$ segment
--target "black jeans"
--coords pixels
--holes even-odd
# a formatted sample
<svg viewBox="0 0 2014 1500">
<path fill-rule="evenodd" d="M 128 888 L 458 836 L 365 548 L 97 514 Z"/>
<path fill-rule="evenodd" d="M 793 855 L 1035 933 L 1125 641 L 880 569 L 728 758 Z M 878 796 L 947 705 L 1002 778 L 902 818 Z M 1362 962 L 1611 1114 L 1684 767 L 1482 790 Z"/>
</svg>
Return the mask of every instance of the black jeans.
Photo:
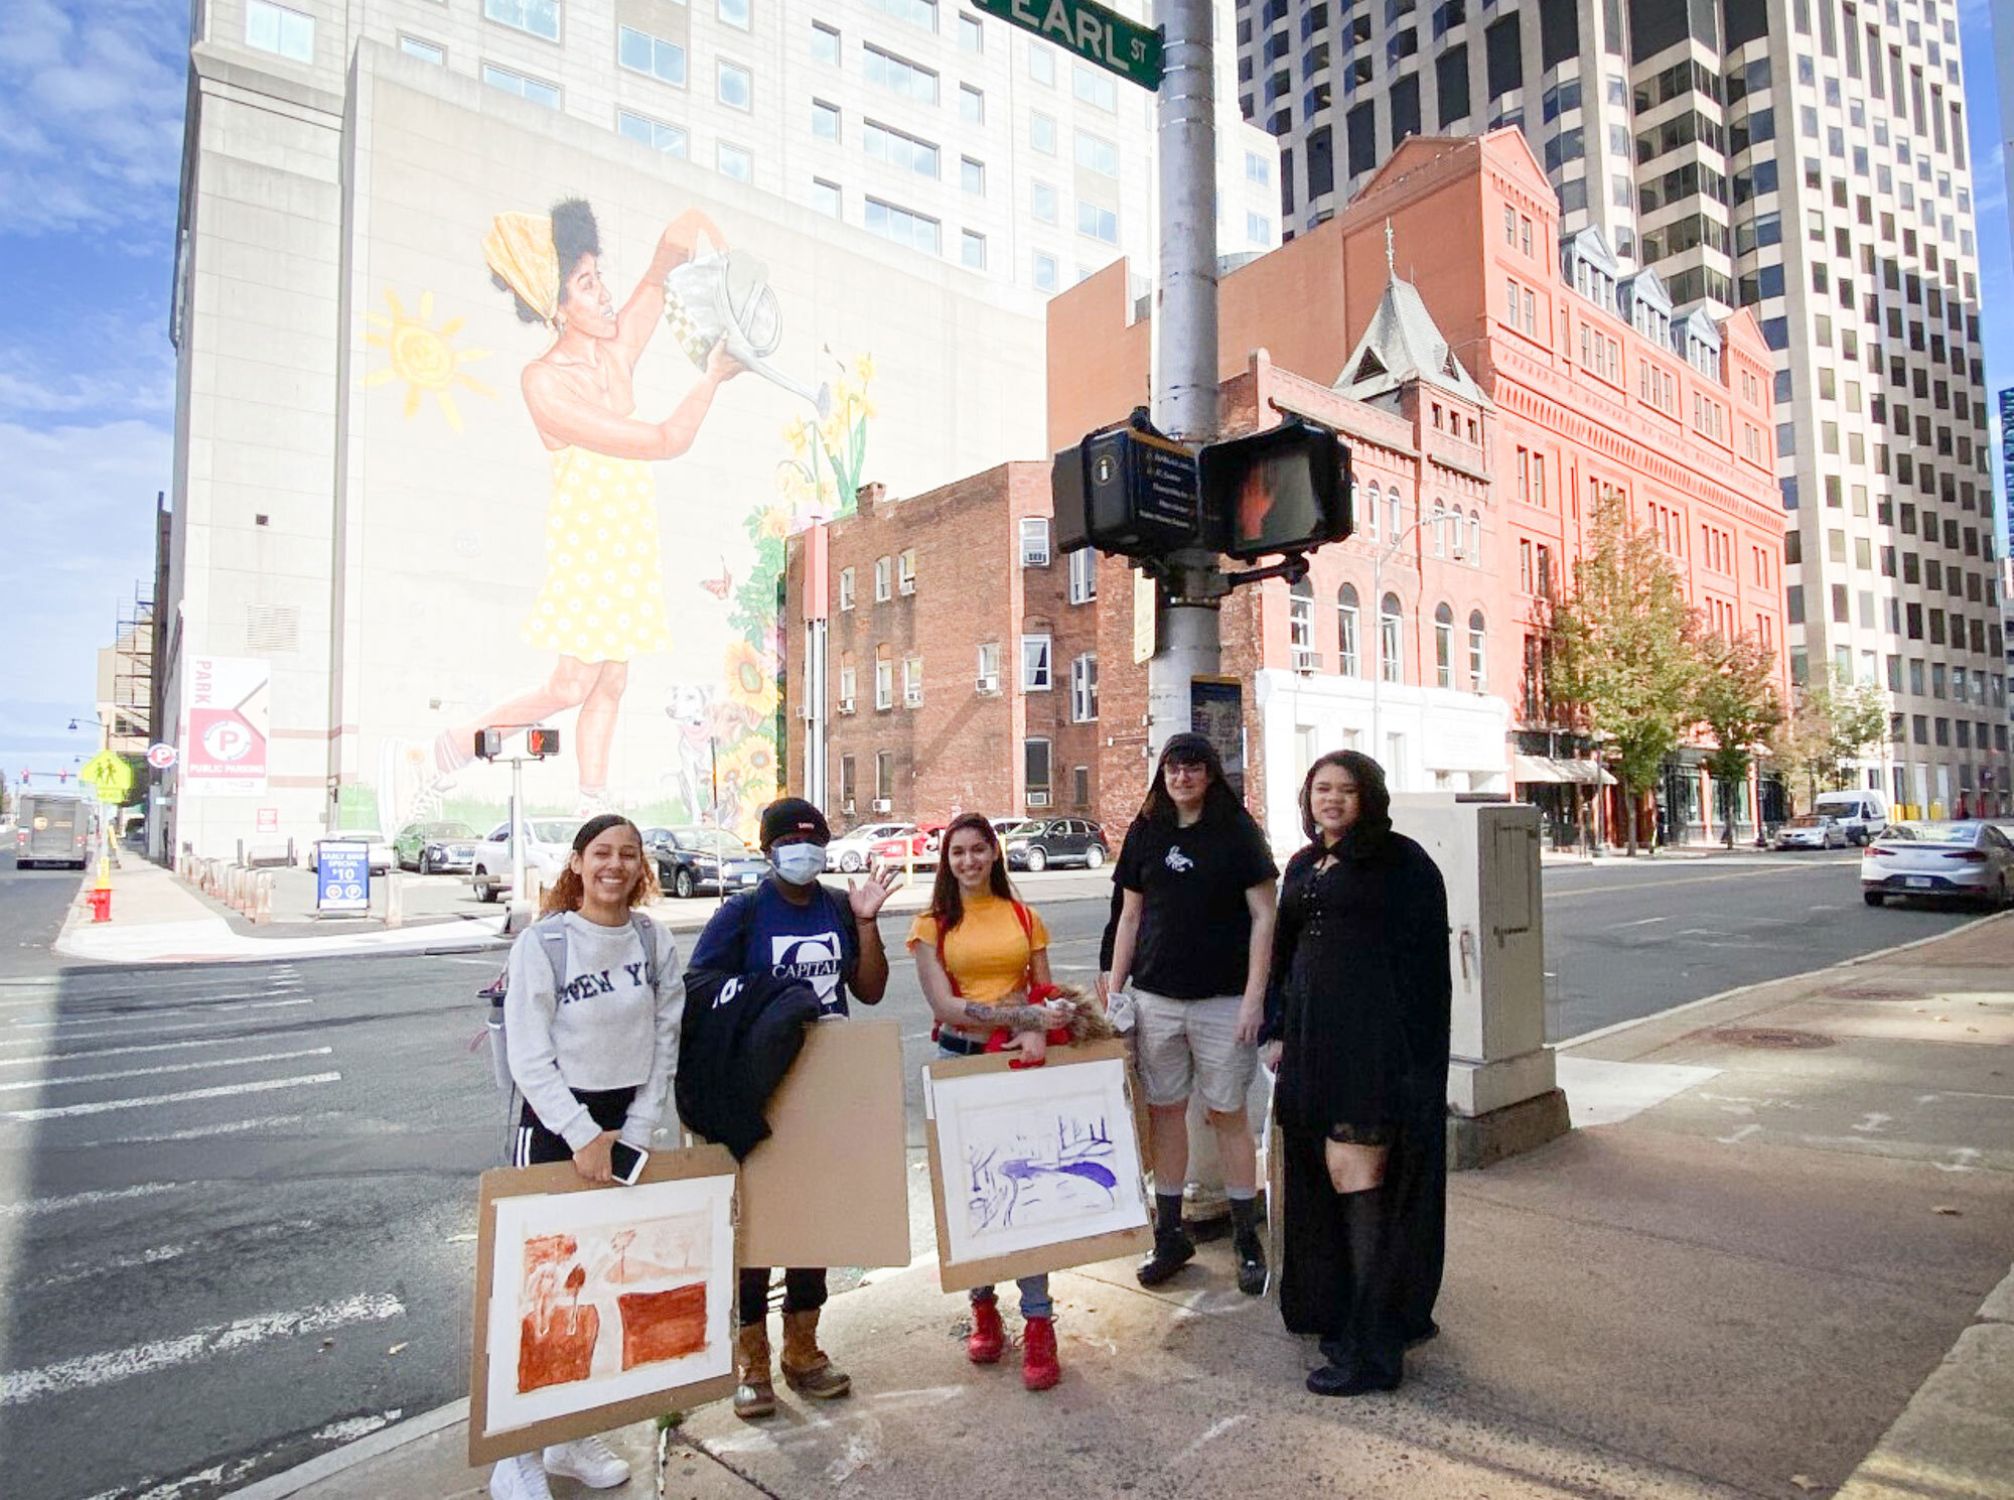
<svg viewBox="0 0 2014 1500">
<path fill-rule="evenodd" d="M 827 1302 L 827 1273 L 826 1268 L 790 1268 L 785 1271 L 785 1293 L 781 1310 L 786 1314 L 820 1309 Z M 766 1317 L 772 1268 L 742 1268 L 739 1273 L 739 1305 L 741 1326 L 761 1324 Z"/>
</svg>

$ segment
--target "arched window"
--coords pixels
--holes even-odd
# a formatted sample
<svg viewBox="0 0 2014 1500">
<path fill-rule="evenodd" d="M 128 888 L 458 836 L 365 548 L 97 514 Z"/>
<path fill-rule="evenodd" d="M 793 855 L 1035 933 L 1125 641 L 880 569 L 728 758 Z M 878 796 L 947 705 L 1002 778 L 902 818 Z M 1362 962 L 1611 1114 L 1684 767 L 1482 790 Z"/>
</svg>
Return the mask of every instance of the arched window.
<svg viewBox="0 0 2014 1500">
<path fill-rule="evenodd" d="M 1482 532 L 1482 524 L 1479 511 L 1472 511 L 1469 517 L 1469 541 L 1467 555 L 1467 560 L 1472 567 L 1481 568 Z"/>
<path fill-rule="evenodd" d="M 1386 493 L 1386 534 L 1388 539 L 1395 540 L 1400 536 L 1404 526 L 1402 496 L 1395 485 Z"/>
<path fill-rule="evenodd" d="M 1337 600 L 1339 619 L 1339 671 L 1346 676 L 1358 676 L 1360 671 L 1359 630 L 1359 601 L 1357 592 L 1352 584 L 1345 583 L 1340 588 Z"/>
<path fill-rule="evenodd" d="M 1468 645 L 1470 690 L 1478 694 L 1486 692 L 1485 617 L 1479 609 L 1471 612 L 1468 621 Z"/>
<path fill-rule="evenodd" d="M 1373 538 L 1378 537 L 1380 522 L 1380 509 L 1382 502 L 1382 489 L 1378 482 L 1374 480 L 1369 485 L 1367 502 L 1364 510 L 1368 535 Z"/>
<path fill-rule="evenodd" d="M 1443 501 L 1437 499 L 1434 503 L 1432 525 L 1433 535 L 1432 550 L 1435 557 L 1446 557 L 1448 547 L 1447 528 L 1448 522 L 1447 507 Z M 1459 550 L 1460 538 L 1458 533 L 1455 539 L 1457 553 Z"/>
<path fill-rule="evenodd" d="M 1453 665 L 1454 635 L 1453 614 L 1450 606 L 1444 602 L 1435 607 L 1435 646 L 1437 685 L 1450 691 L 1454 686 L 1454 669 Z"/>
<path fill-rule="evenodd" d="M 1289 617 L 1291 664 L 1295 670 L 1319 670 L 1319 653 L 1314 642 L 1314 598 L 1312 584 L 1304 577 L 1291 585 Z"/>
<path fill-rule="evenodd" d="M 1389 683 L 1403 682 L 1403 665 L 1400 603 L 1396 594 L 1386 593 L 1380 602 L 1380 654 L 1379 669 L 1383 681 Z"/>
</svg>

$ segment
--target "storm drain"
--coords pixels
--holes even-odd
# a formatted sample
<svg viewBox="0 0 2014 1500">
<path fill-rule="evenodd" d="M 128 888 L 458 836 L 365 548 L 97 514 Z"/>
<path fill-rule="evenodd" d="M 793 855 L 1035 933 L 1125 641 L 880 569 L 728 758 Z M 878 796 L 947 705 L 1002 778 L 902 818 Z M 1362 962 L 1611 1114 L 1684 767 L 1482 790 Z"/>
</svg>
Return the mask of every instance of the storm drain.
<svg viewBox="0 0 2014 1500">
<path fill-rule="evenodd" d="M 1808 1050 L 1826 1048 L 1836 1044 L 1835 1038 L 1816 1032 L 1783 1028 L 1751 1027 L 1728 1027 L 1709 1030 L 1694 1034 L 1697 1039 L 1733 1047 L 1782 1050 Z"/>
</svg>

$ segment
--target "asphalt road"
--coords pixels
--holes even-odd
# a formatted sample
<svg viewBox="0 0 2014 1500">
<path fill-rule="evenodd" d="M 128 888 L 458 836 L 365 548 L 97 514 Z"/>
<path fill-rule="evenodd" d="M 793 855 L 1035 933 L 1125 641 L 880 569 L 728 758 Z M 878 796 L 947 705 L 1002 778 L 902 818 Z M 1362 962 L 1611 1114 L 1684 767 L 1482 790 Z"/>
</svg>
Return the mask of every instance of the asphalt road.
<svg viewBox="0 0 2014 1500">
<path fill-rule="evenodd" d="M 505 1125 L 483 1052 L 469 1049 L 483 1018 L 472 991 L 494 973 L 498 958 L 449 954 L 142 969 L 63 967 L 45 949 L 78 885 L 73 872 L 16 872 L 0 858 L 0 929 L 17 937 L 0 955 L 0 1431 L 4 1493 L 69 1500 L 207 1500 L 386 1424 L 466 1395 L 475 1175 L 500 1159 Z M 1926 935 L 1966 919 L 1962 914 L 1864 908 L 1850 859 L 1816 854 L 1548 869 L 1549 1035 L 1564 1037 L 1714 992 Z M 912 1132 L 921 1127 L 916 1069 L 931 1055 L 926 1014 L 901 942 L 906 917 L 883 919 L 897 962 L 886 1013 L 902 1022 Z M 1104 901 L 1045 902 L 1058 977 L 1087 983 L 1094 974 Z"/>
</svg>

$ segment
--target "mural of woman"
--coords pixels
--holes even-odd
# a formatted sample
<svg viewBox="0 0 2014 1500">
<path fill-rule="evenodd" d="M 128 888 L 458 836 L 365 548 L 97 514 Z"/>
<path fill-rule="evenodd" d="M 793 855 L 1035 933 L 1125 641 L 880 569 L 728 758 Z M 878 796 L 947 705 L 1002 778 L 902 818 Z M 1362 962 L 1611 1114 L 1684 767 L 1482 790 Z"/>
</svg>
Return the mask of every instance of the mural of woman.
<svg viewBox="0 0 2014 1500">
<path fill-rule="evenodd" d="M 665 227 L 646 272 L 619 311 L 603 278 L 598 227 L 590 205 L 578 197 L 557 203 L 549 214 L 500 213 L 482 243 L 495 285 L 512 295 L 519 320 L 551 329 L 552 344 L 524 367 L 520 386 L 534 426 L 552 461 L 551 496 L 546 519 L 544 580 L 520 631 L 525 643 L 557 654 L 546 682 L 439 736 L 433 748 L 430 791 L 471 760 L 474 732 L 486 726 L 536 724 L 565 709 L 578 708 L 574 739 L 582 817 L 606 810 L 610 749 L 632 658 L 669 650 L 652 462 L 680 457 L 692 446 L 720 386 L 745 369 L 720 343 L 711 348 L 700 376 L 668 416 L 656 422 L 635 415 L 634 375 L 639 358 L 664 318 L 666 275 L 695 256 L 701 234 L 724 251 L 725 239 L 706 213 L 690 209 Z"/>
</svg>

